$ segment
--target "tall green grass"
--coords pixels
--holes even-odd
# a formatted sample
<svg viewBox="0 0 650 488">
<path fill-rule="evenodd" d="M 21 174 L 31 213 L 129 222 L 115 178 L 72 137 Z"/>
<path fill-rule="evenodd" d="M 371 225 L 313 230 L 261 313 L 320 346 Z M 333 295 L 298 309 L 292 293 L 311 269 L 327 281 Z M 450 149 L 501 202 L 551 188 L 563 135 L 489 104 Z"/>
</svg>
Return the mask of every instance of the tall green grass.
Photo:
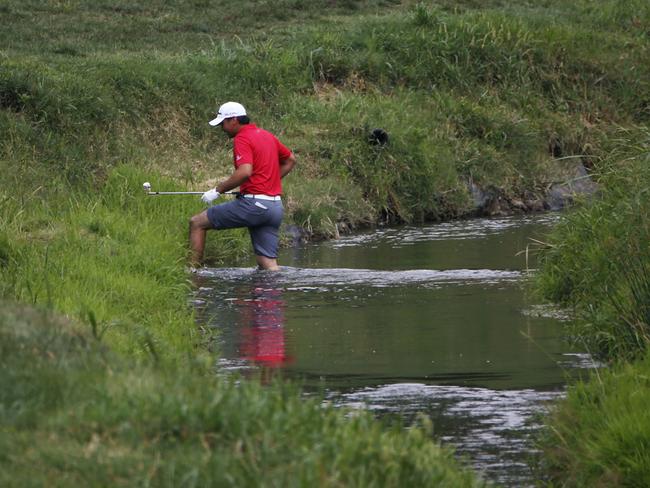
<svg viewBox="0 0 650 488">
<path fill-rule="evenodd" d="M 571 335 L 596 357 L 607 361 L 612 369 L 591 373 L 588 382 L 580 382 L 570 389 L 566 400 L 560 403 L 547 419 L 548 426 L 539 442 L 544 451 L 545 469 L 553 481 L 564 486 L 644 486 L 650 478 L 650 447 L 647 441 L 650 425 L 646 405 L 647 379 L 650 372 L 649 351 L 650 333 L 650 228 L 647 217 L 650 207 L 649 186 L 650 178 L 650 133 L 646 127 L 621 131 L 611 154 L 596 164 L 600 177 L 600 197 L 568 214 L 554 232 L 540 260 L 541 270 L 537 277 L 539 289 L 547 297 L 571 307 L 577 316 Z"/>
<path fill-rule="evenodd" d="M 574 307 L 579 318 L 575 334 L 594 354 L 610 359 L 629 358 L 644 352 L 650 340 L 650 316 L 647 309 L 650 299 L 650 273 L 648 267 L 650 260 L 650 225 L 646 217 L 650 209 L 650 196 L 648 186 L 650 179 L 650 132 L 645 128 L 634 131 L 623 131 L 616 150 L 599 163 L 601 192 L 600 198 L 570 213 L 558 227 L 551 238 L 548 249 L 542 254 L 539 286 L 542 293 L 550 299 Z"/>
<path fill-rule="evenodd" d="M 544 453 L 542 458 L 543 470 L 539 473 L 546 478 L 550 486 L 646 486 L 650 477 L 650 417 L 648 413 L 648 375 L 650 371 L 650 356 L 646 355 L 639 362 L 619 364 L 611 369 L 592 374 L 588 382 L 580 382 L 572 386 L 566 399 L 553 409 L 546 420 L 548 426 L 538 442 Z"/>
</svg>

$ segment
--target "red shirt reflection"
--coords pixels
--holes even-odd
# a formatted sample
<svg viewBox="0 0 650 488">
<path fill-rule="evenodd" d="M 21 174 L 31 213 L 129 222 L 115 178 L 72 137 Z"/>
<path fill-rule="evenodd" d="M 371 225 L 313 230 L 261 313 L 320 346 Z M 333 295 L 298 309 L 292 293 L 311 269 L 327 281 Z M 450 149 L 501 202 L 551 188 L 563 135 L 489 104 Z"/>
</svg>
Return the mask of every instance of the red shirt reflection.
<svg viewBox="0 0 650 488">
<path fill-rule="evenodd" d="M 254 288 L 252 292 L 252 299 L 237 300 L 242 316 L 240 322 L 243 326 L 241 332 L 240 356 L 246 360 L 252 361 L 262 366 L 273 368 L 278 368 L 290 363 L 291 358 L 286 354 L 284 328 L 284 303 L 281 290 L 275 289 Z"/>
</svg>

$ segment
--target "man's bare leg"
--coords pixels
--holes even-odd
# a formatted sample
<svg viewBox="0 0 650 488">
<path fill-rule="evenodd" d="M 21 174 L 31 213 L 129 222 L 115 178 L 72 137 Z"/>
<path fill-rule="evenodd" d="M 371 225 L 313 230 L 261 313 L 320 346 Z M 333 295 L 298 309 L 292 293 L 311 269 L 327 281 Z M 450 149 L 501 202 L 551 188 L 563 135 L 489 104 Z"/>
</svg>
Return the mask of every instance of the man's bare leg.
<svg viewBox="0 0 650 488">
<path fill-rule="evenodd" d="M 280 269 L 277 263 L 277 260 L 273 258 L 269 258 L 265 256 L 256 255 L 256 260 L 259 268 L 264 270 L 277 271 Z"/>
<path fill-rule="evenodd" d="M 212 229 L 212 225 L 207 216 L 207 211 L 204 211 L 199 214 L 195 215 L 190 219 L 189 228 L 189 237 L 191 254 L 190 259 L 190 265 L 196 267 L 200 266 L 202 262 L 205 245 L 206 233 L 208 229 Z"/>
</svg>

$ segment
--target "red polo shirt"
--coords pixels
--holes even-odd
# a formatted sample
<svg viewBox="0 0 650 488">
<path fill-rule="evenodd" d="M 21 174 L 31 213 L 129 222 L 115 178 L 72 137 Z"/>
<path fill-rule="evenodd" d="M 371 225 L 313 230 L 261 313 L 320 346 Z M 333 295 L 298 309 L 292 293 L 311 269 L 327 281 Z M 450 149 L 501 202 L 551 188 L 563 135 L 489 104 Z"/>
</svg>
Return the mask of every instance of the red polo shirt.
<svg viewBox="0 0 650 488">
<path fill-rule="evenodd" d="M 282 191 L 280 173 L 280 161 L 286 159 L 291 155 L 291 151 L 285 146 L 271 133 L 250 123 L 243 126 L 235 136 L 233 143 L 233 152 L 235 168 L 245 164 L 252 164 L 253 170 L 249 179 L 239 187 L 242 194 L 261 194 L 273 196 L 281 195 Z"/>
</svg>

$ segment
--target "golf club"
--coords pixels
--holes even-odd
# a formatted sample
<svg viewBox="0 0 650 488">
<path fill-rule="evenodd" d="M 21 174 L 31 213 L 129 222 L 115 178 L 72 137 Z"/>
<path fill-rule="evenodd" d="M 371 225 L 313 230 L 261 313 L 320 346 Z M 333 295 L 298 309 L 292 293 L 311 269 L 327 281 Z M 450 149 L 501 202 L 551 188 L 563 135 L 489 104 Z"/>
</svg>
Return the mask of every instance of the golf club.
<svg viewBox="0 0 650 488">
<path fill-rule="evenodd" d="M 145 193 L 150 196 L 165 195 L 202 195 L 206 192 L 200 191 L 151 191 L 151 185 L 148 181 L 143 184 L 143 189 Z M 238 192 L 229 191 L 222 193 L 224 195 L 237 195 Z"/>
</svg>

